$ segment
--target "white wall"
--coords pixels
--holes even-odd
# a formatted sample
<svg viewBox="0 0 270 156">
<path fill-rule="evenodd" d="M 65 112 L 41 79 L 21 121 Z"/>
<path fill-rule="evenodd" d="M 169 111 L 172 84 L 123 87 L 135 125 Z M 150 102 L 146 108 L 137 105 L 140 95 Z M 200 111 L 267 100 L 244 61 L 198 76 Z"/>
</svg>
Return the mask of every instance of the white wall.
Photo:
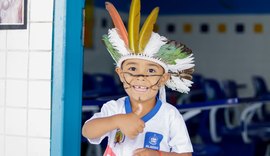
<svg viewBox="0 0 270 156">
<path fill-rule="evenodd" d="M 28 18 L 27 29 L 21 30 L 0 30 L 0 156 L 50 156 L 50 125 L 51 103 L 51 67 L 52 45 L 52 34 L 53 0 L 28 0 Z"/>
<path fill-rule="evenodd" d="M 270 40 L 269 33 L 270 35 L 269 23 L 270 15 L 253 16 L 251 15 L 242 15 L 234 16 L 230 16 L 181 16 L 177 17 L 180 22 L 180 29 L 183 23 L 192 23 L 194 31 L 190 34 L 186 34 L 180 31 L 175 35 L 168 35 L 168 38 L 178 39 L 192 48 L 195 56 L 196 66 L 196 72 L 203 74 L 206 77 L 215 78 L 221 81 L 227 79 L 231 79 L 235 80 L 239 83 L 247 85 L 247 88 L 240 90 L 240 96 L 253 96 L 253 87 L 251 83 L 251 76 L 255 75 L 255 74 L 264 76 L 270 86 L 270 81 L 269 64 L 270 66 L 269 57 L 270 45 L 268 44 Z M 210 27 L 209 33 L 203 34 L 198 31 L 201 23 L 208 23 Z M 264 29 L 263 33 L 258 34 L 253 31 L 253 27 L 255 23 L 260 23 L 263 25 Z M 228 29 L 226 33 L 222 34 L 218 32 L 216 27 L 220 23 L 225 23 Z M 242 23 L 245 27 L 245 32 L 241 34 L 236 33 L 235 26 L 238 23 Z M 167 19 L 168 21 L 169 17 L 160 17 L 160 21 Z M 162 28 L 160 32 L 165 32 Z M 165 27 L 159 26 L 163 28 Z"/>
<path fill-rule="evenodd" d="M 158 18 L 159 33 L 170 39 L 178 40 L 185 44 L 193 50 L 196 64 L 195 71 L 208 78 L 215 78 L 221 81 L 227 79 L 232 79 L 241 84 L 246 84 L 247 88 L 240 90 L 240 96 L 253 96 L 253 87 L 251 83 L 251 76 L 257 74 L 263 76 L 270 87 L 270 75 L 269 68 L 270 64 L 269 60 L 270 44 L 270 23 L 268 22 L 270 19 L 270 15 L 229 15 L 225 16 L 213 15 L 205 15 L 201 16 L 195 15 L 188 15 L 164 16 L 160 15 Z M 108 29 L 113 27 L 110 21 L 111 21 L 106 10 L 100 9 L 95 9 L 95 19 L 94 48 L 90 50 L 86 48 L 85 52 L 85 72 L 89 73 L 104 72 L 109 74 L 114 73 L 113 61 L 104 47 L 101 41 L 101 36 L 106 33 Z M 242 35 L 235 32 L 235 24 L 242 23 L 245 27 L 245 31 Z M 168 23 L 174 23 L 177 31 L 173 34 L 168 34 L 166 30 Z M 210 31 L 204 34 L 200 32 L 200 24 L 205 23 L 209 24 Z M 261 23 L 263 26 L 263 33 L 255 33 L 253 30 L 255 23 Z M 228 31 L 222 34 L 217 31 L 217 24 L 224 23 Z M 191 33 L 185 33 L 182 28 L 184 23 L 190 23 L 193 29 Z M 107 28 L 100 28 L 102 18 L 107 18 L 110 24 Z M 123 19 L 127 19 L 128 15 L 120 12 Z M 143 19 L 141 21 L 142 24 Z"/>
</svg>

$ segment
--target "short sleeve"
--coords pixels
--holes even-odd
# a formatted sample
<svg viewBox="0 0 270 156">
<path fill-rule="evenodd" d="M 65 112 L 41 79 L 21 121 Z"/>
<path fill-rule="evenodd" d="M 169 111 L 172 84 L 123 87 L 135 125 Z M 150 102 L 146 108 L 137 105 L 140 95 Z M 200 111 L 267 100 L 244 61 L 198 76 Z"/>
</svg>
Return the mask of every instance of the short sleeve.
<svg viewBox="0 0 270 156">
<path fill-rule="evenodd" d="M 172 111 L 170 121 L 171 119 L 170 130 L 170 138 L 169 145 L 172 149 L 171 150 L 172 152 L 181 153 L 189 153 L 193 152 L 193 149 L 188 132 L 186 126 L 185 121 L 184 121 L 182 116 L 177 109 L 173 110 L 170 111 Z"/>
<path fill-rule="evenodd" d="M 106 103 L 105 103 L 102 107 L 100 112 L 95 113 L 90 119 L 85 122 L 87 122 L 96 118 L 108 117 L 109 116 L 116 114 L 116 105 L 117 105 L 116 101 L 110 101 Z M 92 144 L 100 144 L 103 139 L 109 135 L 109 132 L 107 133 L 102 136 L 98 138 L 92 139 L 88 139 L 88 141 Z"/>
</svg>

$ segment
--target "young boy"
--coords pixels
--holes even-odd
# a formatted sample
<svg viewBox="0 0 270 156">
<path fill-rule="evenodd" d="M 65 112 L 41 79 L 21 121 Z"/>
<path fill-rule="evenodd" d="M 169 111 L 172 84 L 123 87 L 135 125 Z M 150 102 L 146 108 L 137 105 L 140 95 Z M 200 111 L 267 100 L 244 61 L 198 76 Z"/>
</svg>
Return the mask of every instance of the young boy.
<svg viewBox="0 0 270 156">
<path fill-rule="evenodd" d="M 83 135 L 89 139 L 90 143 L 98 144 L 106 137 L 108 137 L 108 145 L 104 155 L 110 156 L 191 156 L 193 151 L 184 120 L 178 110 L 173 106 L 167 103 L 165 99 L 166 98 L 164 85 L 177 91 L 187 93 L 192 83 L 190 80 L 194 65 L 191 50 L 184 45 L 173 41 L 170 41 L 156 33 L 152 32 L 158 13 L 158 8 L 155 8 L 149 16 L 139 33 L 139 21 L 140 0 L 133 0 L 131 5 L 129 21 L 129 29 L 127 34 L 121 18 L 111 3 L 106 2 L 106 8 L 109 12 L 112 18 L 116 28 L 109 30 L 109 35 L 102 37 L 109 52 L 117 64 L 116 71 L 128 96 L 115 100 L 110 101 L 104 104 L 100 112 L 96 114 L 84 124 L 82 131 Z"/>
</svg>

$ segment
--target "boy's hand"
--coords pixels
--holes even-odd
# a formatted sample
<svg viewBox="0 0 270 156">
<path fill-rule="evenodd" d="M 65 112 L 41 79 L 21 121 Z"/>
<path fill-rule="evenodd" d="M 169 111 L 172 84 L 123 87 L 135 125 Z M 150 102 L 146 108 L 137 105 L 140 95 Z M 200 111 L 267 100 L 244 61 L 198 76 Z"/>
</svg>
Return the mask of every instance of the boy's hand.
<svg viewBox="0 0 270 156">
<path fill-rule="evenodd" d="M 141 104 L 139 104 L 137 110 L 134 112 L 128 114 L 124 114 L 120 116 L 119 117 L 118 124 L 117 122 L 119 128 L 124 135 L 131 139 L 133 139 L 140 133 L 142 133 L 145 126 L 145 122 L 140 119 L 139 115 L 142 111 L 142 107 Z"/>
<path fill-rule="evenodd" d="M 158 151 L 153 150 L 146 148 L 138 148 L 140 149 L 136 149 L 133 153 L 133 156 L 159 156 L 159 155 Z"/>
</svg>

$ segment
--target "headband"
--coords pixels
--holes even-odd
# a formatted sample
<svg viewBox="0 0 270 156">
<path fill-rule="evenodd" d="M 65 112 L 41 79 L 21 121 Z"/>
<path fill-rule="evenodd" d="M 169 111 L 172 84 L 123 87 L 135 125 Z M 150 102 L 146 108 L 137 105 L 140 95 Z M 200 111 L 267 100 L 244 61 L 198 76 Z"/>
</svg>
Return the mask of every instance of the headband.
<svg viewBox="0 0 270 156">
<path fill-rule="evenodd" d="M 159 7 L 154 8 L 144 23 L 140 30 L 140 0 L 132 0 L 130 8 L 128 26 L 128 32 L 118 12 L 112 4 L 108 2 L 104 3 L 110 15 L 114 24 L 115 28 L 109 29 L 107 34 L 103 35 L 103 40 L 106 47 L 111 56 L 116 63 L 117 67 L 121 67 L 124 60 L 131 59 L 142 59 L 154 62 L 162 66 L 166 72 L 171 73 L 170 79 L 166 83 L 167 87 L 182 93 L 188 93 L 193 82 L 191 81 L 192 77 L 191 75 L 194 71 L 194 58 L 191 50 L 183 44 L 172 40 L 168 40 L 166 37 L 162 36 L 157 33 L 153 32 L 154 25 L 158 17 Z"/>
</svg>

